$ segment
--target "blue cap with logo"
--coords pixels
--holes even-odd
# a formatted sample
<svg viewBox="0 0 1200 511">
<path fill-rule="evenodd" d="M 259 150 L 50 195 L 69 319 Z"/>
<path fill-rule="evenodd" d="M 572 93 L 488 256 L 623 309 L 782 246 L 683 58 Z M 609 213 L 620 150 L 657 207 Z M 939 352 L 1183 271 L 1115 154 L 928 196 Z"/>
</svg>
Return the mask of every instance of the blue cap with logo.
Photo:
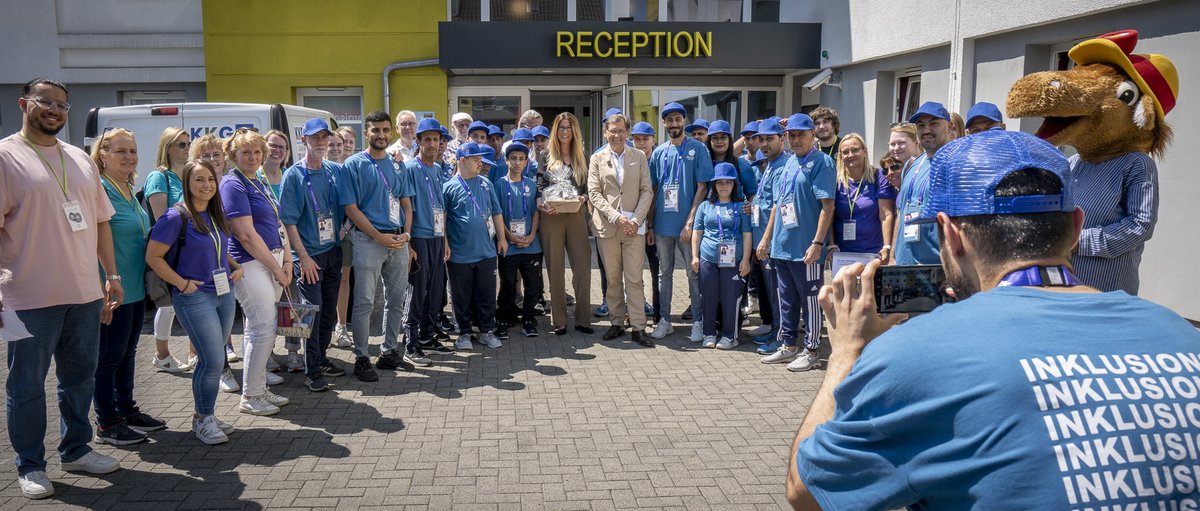
<svg viewBox="0 0 1200 511">
<path fill-rule="evenodd" d="M 518 151 L 524 153 L 528 157 L 529 152 L 529 148 L 525 144 L 515 141 L 508 144 L 508 146 L 504 149 L 504 153 L 506 160 L 514 151 Z"/>
<path fill-rule="evenodd" d="M 631 131 L 631 135 L 643 135 L 654 136 L 655 132 L 653 126 L 647 122 L 643 121 L 637 123 L 633 126 Z"/>
<path fill-rule="evenodd" d="M 494 150 L 489 146 L 477 143 L 472 141 L 461 144 L 455 155 L 459 159 L 476 156 L 482 157 L 482 163 L 489 165 L 495 165 L 494 161 L 487 157 L 489 151 L 494 157 Z"/>
<path fill-rule="evenodd" d="M 951 217 L 986 215 L 1053 212 L 1069 212 L 1074 210 L 1071 173 L 1069 162 L 1056 147 L 1033 135 L 1016 131 L 991 130 L 954 140 L 938 151 L 931 163 L 928 194 L 918 217 L 909 222 L 915 224 L 935 222 L 938 213 L 944 213 Z M 1055 174 L 1062 182 L 1062 194 L 995 198 L 994 193 L 998 183 L 1011 173 L 1022 169 L 1042 169 Z"/>
<path fill-rule="evenodd" d="M 783 127 L 777 119 L 770 118 L 760 122 L 758 131 L 755 135 L 782 135 L 784 131 Z"/>
<path fill-rule="evenodd" d="M 680 104 L 676 102 L 668 102 L 663 108 L 661 112 L 661 118 L 665 119 L 670 113 L 678 113 L 685 118 L 687 117 L 687 113 L 685 108 Z"/>
<path fill-rule="evenodd" d="M 486 133 L 488 130 L 487 124 L 482 121 L 473 121 L 469 126 L 467 131 L 468 135 L 473 132 L 477 130 L 482 130 Z"/>
<path fill-rule="evenodd" d="M 788 118 L 786 131 L 810 131 L 814 130 L 814 123 L 809 115 L 801 113 L 797 113 L 792 115 Z"/>
<path fill-rule="evenodd" d="M 688 125 L 684 128 L 685 133 L 691 134 L 694 130 L 694 129 L 699 128 L 707 130 L 709 129 L 709 122 L 704 119 L 696 119 L 694 122 Z"/>
<path fill-rule="evenodd" d="M 965 122 L 968 124 L 975 118 L 981 116 L 995 122 L 1003 122 L 1003 117 L 997 105 L 989 102 L 979 102 L 972 106 L 968 111 Z"/>
<path fill-rule="evenodd" d="M 549 130 L 546 126 L 542 125 L 538 125 L 531 129 L 531 134 L 532 132 L 533 137 L 541 136 L 549 138 L 550 135 Z"/>
<path fill-rule="evenodd" d="M 601 122 L 607 122 L 608 118 L 614 115 L 622 115 L 623 113 L 620 108 L 612 107 L 614 108 L 610 108 L 605 112 Z"/>
<path fill-rule="evenodd" d="M 711 136 L 717 134 L 723 134 L 732 137 L 731 126 L 726 120 L 715 120 L 708 127 L 708 134 Z"/>
<path fill-rule="evenodd" d="M 533 135 L 530 129 L 526 128 L 518 128 L 513 132 L 512 139 L 514 141 L 533 141 L 534 139 Z"/>
<path fill-rule="evenodd" d="M 739 135 L 746 136 L 753 136 L 758 133 L 759 127 L 759 121 L 751 121 L 746 123 L 742 129 Z"/>
<path fill-rule="evenodd" d="M 909 117 L 908 122 L 912 123 L 916 123 L 919 117 L 923 115 L 927 115 L 949 121 L 951 118 L 949 113 L 944 106 L 940 103 L 932 101 L 924 102 L 915 113 Z"/>
<path fill-rule="evenodd" d="M 320 118 L 311 118 L 304 123 L 302 134 L 304 136 L 311 136 L 320 132 L 324 131 L 332 136 L 332 131 L 326 121 Z"/>
<path fill-rule="evenodd" d="M 441 132 L 443 128 L 440 123 L 440 122 L 433 118 L 424 118 L 419 121 L 416 132 L 416 136 L 419 138 L 422 133 L 430 131 Z"/>
<path fill-rule="evenodd" d="M 504 134 L 502 130 L 499 126 L 493 125 L 487 125 L 487 136 L 503 136 Z"/>
<path fill-rule="evenodd" d="M 733 164 L 726 162 L 720 162 L 714 166 L 714 173 L 709 182 L 713 182 L 721 180 L 732 180 L 737 181 L 738 177 L 737 170 Z"/>
</svg>

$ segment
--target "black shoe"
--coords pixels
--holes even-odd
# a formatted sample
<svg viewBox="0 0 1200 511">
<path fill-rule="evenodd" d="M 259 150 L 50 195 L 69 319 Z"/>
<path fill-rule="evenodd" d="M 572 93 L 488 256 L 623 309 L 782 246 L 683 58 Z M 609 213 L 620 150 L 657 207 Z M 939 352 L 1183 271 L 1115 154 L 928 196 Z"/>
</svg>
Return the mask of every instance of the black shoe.
<svg viewBox="0 0 1200 511">
<path fill-rule="evenodd" d="M 418 346 L 423 350 L 436 353 L 446 354 L 455 352 L 453 347 L 441 343 L 449 341 L 449 337 L 445 336 L 446 340 L 439 339 L 435 339 L 419 342 Z"/>
<path fill-rule="evenodd" d="M 448 317 L 443 313 L 439 315 L 437 326 L 441 332 L 451 332 L 456 330 L 455 326 L 451 323 Z"/>
<path fill-rule="evenodd" d="M 563 327 L 559 327 L 554 329 L 553 331 L 555 335 L 561 336 L 566 334 L 567 333 L 567 329 L 564 325 Z"/>
<path fill-rule="evenodd" d="M 624 333 L 624 327 L 616 325 L 611 325 L 607 330 L 602 337 L 603 340 L 612 340 L 622 336 Z"/>
<path fill-rule="evenodd" d="M 547 311 L 546 302 L 544 298 L 540 298 L 534 308 L 534 313 L 539 316 L 546 315 L 546 309 Z"/>
<path fill-rule="evenodd" d="M 330 390 L 331 386 L 324 378 L 323 376 L 312 377 L 306 378 L 305 383 L 306 387 L 311 391 L 315 393 Z"/>
<path fill-rule="evenodd" d="M 166 423 L 140 411 L 141 410 L 135 406 L 130 413 L 122 417 L 126 425 L 139 431 L 144 432 L 158 431 L 166 428 Z"/>
<path fill-rule="evenodd" d="M 381 355 L 376 362 L 376 369 L 393 370 L 400 369 L 404 371 L 410 372 L 415 370 L 415 366 L 411 363 L 403 359 L 402 355 L 397 351 L 394 351 Z"/>
<path fill-rule="evenodd" d="M 538 336 L 536 320 L 528 320 L 523 323 L 522 330 L 525 337 L 536 337 Z"/>
<path fill-rule="evenodd" d="M 505 340 L 509 339 L 509 326 L 505 324 L 500 324 L 494 329 L 494 334 L 497 338 L 501 340 Z"/>
<path fill-rule="evenodd" d="M 685 321 L 693 321 L 693 315 L 691 306 L 687 306 L 681 315 L 681 319 Z"/>
<path fill-rule="evenodd" d="M 115 424 L 107 427 L 97 426 L 94 439 L 97 443 L 114 445 L 119 446 L 131 445 L 146 441 L 149 437 L 143 432 L 130 428 L 123 422 L 118 422 Z"/>
<path fill-rule="evenodd" d="M 635 330 L 632 334 L 632 340 L 636 343 L 642 346 L 647 347 L 654 347 L 654 343 L 652 339 L 647 335 L 640 331 Z"/>
<path fill-rule="evenodd" d="M 579 325 L 575 325 L 574 329 L 582 333 L 590 335 L 595 333 L 595 329 L 589 326 Z"/>
<path fill-rule="evenodd" d="M 378 375 L 368 357 L 357 357 L 354 366 L 354 375 L 362 381 L 367 382 L 374 382 L 378 381 Z"/>
<path fill-rule="evenodd" d="M 320 362 L 319 366 L 323 376 L 336 377 L 342 376 L 346 374 L 346 371 L 332 363 L 329 359 L 325 359 Z"/>
</svg>

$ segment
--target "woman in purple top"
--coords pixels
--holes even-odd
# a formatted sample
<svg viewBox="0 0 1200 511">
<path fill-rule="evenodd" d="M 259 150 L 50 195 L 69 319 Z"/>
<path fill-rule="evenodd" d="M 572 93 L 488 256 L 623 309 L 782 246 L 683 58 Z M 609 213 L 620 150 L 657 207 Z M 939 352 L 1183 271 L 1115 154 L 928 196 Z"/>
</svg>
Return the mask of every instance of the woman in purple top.
<svg viewBox="0 0 1200 511">
<path fill-rule="evenodd" d="M 217 419 L 214 414 L 219 377 L 224 365 L 224 343 L 232 328 L 234 305 L 232 289 L 242 276 L 242 268 L 228 253 L 226 245 L 228 228 L 217 192 L 217 171 L 207 162 L 191 161 L 182 169 L 181 181 L 185 184 L 183 194 L 184 200 L 165 211 L 151 231 L 145 257 L 147 265 L 171 287 L 175 312 L 197 352 L 197 364 L 194 370 L 192 387 L 195 404 L 193 431 L 202 442 L 212 445 L 226 442 L 233 428 Z"/>
<path fill-rule="evenodd" d="M 239 410 L 254 415 L 272 415 L 279 412 L 279 406 L 288 404 L 288 399 L 271 393 L 266 387 L 268 380 L 266 368 L 276 340 L 276 304 L 283 289 L 289 285 L 293 270 L 289 244 L 279 216 L 278 205 L 268 184 L 257 178 L 256 172 L 267 153 L 267 144 L 263 136 L 251 130 L 239 129 L 226 143 L 226 157 L 236 165 L 220 182 L 220 193 L 225 215 L 229 220 L 232 237 L 228 241 L 229 253 L 245 270 L 245 285 L 236 287 L 235 294 L 246 318 L 243 346 L 244 363 L 242 393 Z"/>
<path fill-rule="evenodd" d="M 884 172 L 871 166 L 869 156 L 863 138 L 856 132 L 843 137 L 839 150 L 840 157 L 837 163 L 837 180 L 838 184 L 833 229 L 836 249 L 846 252 L 872 253 L 885 260 L 890 256 L 895 228 L 895 201 L 896 191 L 888 181 Z"/>
</svg>

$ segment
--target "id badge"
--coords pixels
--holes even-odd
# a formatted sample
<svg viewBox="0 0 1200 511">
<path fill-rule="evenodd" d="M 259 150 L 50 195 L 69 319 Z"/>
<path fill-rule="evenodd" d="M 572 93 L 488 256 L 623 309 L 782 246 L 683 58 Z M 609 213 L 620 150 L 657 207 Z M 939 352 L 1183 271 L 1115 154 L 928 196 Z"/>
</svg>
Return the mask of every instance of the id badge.
<svg viewBox="0 0 1200 511">
<path fill-rule="evenodd" d="M 526 236 L 526 219 L 514 219 L 510 221 L 510 225 L 509 230 L 513 233 L 518 236 Z"/>
<path fill-rule="evenodd" d="M 736 246 L 731 243 L 721 243 L 718 248 L 718 267 L 735 267 Z"/>
<path fill-rule="evenodd" d="M 760 221 L 760 208 L 758 204 L 752 204 L 751 222 L 753 227 L 759 227 L 761 222 Z"/>
<path fill-rule="evenodd" d="M 319 234 L 319 240 L 321 244 L 333 242 L 335 237 L 335 233 L 333 220 L 332 216 L 324 215 L 317 218 L 317 223 Z"/>
<path fill-rule="evenodd" d="M 398 227 L 401 223 L 400 218 L 401 213 L 400 200 L 396 197 L 389 194 L 389 219 L 390 223 Z"/>
<path fill-rule="evenodd" d="M 910 213 L 912 212 L 904 214 L 905 226 L 903 232 L 903 238 L 905 242 L 916 242 L 920 241 L 920 234 L 919 225 L 908 223 L 909 222 L 917 217 L 917 213 Z"/>
<path fill-rule="evenodd" d="M 843 237 L 842 235 L 844 241 L 856 241 L 856 222 L 852 221 L 848 221 L 843 223 Z"/>
<path fill-rule="evenodd" d="M 679 212 L 679 185 L 668 185 L 663 188 L 663 195 L 664 211 L 669 212 Z"/>
<path fill-rule="evenodd" d="M 224 269 L 223 269 L 213 271 L 213 280 L 216 293 L 218 296 L 222 296 L 230 292 L 230 284 L 228 276 Z"/>
<path fill-rule="evenodd" d="M 784 227 L 789 228 L 796 227 L 798 224 L 798 218 L 797 218 L 794 204 L 790 202 L 787 202 L 780 205 L 779 208 Z"/>
<path fill-rule="evenodd" d="M 488 230 L 490 237 L 496 237 L 496 232 L 495 227 L 493 223 L 493 219 L 490 217 L 485 217 L 485 224 Z"/>
<path fill-rule="evenodd" d="M 78 201 L 69 201 L 62 204 L 65 216 L 73 232 L 83 231 L 87 229 L 87 225 L 84 221 L 84 216 L 80 205 Z"/>
<path fill-rule="evenodd" d="M 432 207 L 433 227 L 435 237 L 443 237 L 445 234 L 445 212 L 443 208 Z"/>
</svg>

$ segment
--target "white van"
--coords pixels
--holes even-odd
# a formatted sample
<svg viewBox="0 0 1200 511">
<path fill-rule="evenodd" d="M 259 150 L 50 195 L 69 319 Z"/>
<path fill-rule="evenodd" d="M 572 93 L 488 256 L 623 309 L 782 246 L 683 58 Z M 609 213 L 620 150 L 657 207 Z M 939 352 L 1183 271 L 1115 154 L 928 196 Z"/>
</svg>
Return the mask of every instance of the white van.
<svg viewBox="0 0 1200 511">
<path fill-rule="evenodd" d="M 239 128 L 254 128 L 263 134 L 274 128 L 289 134 L 292 149 L 284 168 L 291 165 L 292 160 L 303 156 L 304 149 L 300 139 L 304 122 L 313 117 L 320 117 L 336 129 L 336 123 L 328 111 L 283 104 L 217 103 L 194 102 L 92 108 L 87 117 L 85 129 L 85 151 L 106 129 L 123 128 L 134 133 L 137 140 L 139 158 L 137 184 L 141 184 L 150 171 L 154 169 L 159 137 L 166 127 L 180 127 L 186 130 L 193 140 L 211 132 L 221 138 L 230 136 Z"/>
</svg>

